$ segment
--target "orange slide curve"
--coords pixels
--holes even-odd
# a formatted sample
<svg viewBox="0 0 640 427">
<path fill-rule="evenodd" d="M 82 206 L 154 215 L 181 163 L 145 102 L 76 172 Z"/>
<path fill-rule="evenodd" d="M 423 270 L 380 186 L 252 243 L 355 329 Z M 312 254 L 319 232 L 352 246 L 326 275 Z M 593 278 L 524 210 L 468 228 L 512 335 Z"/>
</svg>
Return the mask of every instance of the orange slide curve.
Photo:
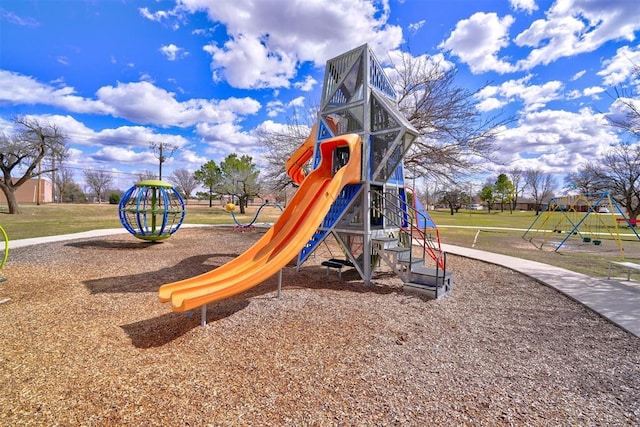
<svg viewBox="0 0 640 427">
<path fill-rule="evenodd" d="M 361 172 L 361 140 L 358 135 L 348 134 L 326 140 L 320 144 L 321 161 L 319 166 L 307 176 L 277 221 L 255 244 L 235 259 L 209 272 L 190 278 L 161 286 L 159 290 L 159 297 L 162 302 L 171 302 L 173 311 L 186 311 L 242 292 L 261 283 L 275 274 L 300 252 L 321 224 L 332 204 L 345 185 L 360 182 Z M 336 147 L 349 146 L 349 161 L 333 175 L 333 153 Z"/>
<path fill-rule="evenodd" d="M 311 158 L 317 141 L 318 123 L 316 122 L 313 126 L 308 137 L 290 157 L 285 164 L 285 170 L 294 183 L 300 185 L 304 179 L 305 175 L 303 167 Z M 325 121 L 333 133 L 334 135 L 337 131 L 337 120 L 332 117 L 326 117 Z"/>
</svg>

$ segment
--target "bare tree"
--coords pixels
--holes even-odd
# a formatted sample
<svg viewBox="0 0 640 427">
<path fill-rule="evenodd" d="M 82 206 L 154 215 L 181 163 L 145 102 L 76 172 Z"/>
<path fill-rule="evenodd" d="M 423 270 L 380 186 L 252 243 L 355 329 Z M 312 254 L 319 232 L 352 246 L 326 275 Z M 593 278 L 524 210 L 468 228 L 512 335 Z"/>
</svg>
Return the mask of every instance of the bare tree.
<svg viewBox="0 0 640 427">
<path fill-rule="evenodd" d="M 539 213 L 541 204 L 552 196 L 557 184 L 555 180 L 551 174 L 546 174 L 540 169 L 531 168 L 524 171 L 524 176 L 525 184 L 529 189 L 532 198 L 534 199 L 536 207 L 536 215 Z"/>
<path fill-rule="evenodd" d="M 141 181 L 150 180 L 154 180 L 158 179 L 158 176 L 153 172 L 149 170 L 144 170 L 136 174 L 137 178 L 137 180 L 134 184 Z"/>
<path fill-rule="evenodd" d="M 302 120 L 296 110 L 294 114 L 287 120 L 286 124 L 275 128 L 260 127 L 255 133 L 261 145 L 266 148 L 267 152 L 265 158 L 267 162 L 267 166 L 263 172 L 263 176 L 264 180 L 270 182 L 275 190 L 280 191 L 292 182 L 285 170 L 285 164 L 291 155 L 309 135 L 312 128 L 311 120 Z"/>
<path fill-rule="evenodd" d="M 566 189 L 576 191 L 582 194 L 588 194 L 606 191 L 608 185 L 594 174 L 592 168 L 583 167 L 574 172 L 570 172 L 565 179 L 565 183 Z"/>
<path fill-rule="evenodd" d="M 421 134 L 404 158 L 405 166 L 419 175 L 453 183 L 459 176 L 481 170 L 488 160 L 494 162 L 494 141 L 499 130 L 512 119 L 499 120 L 499 116 L 485 117 L 477 107 L 476 93 L 459 87 L 455 84 L 456 70 L 425 58 L 403 55 L 400 63 L 395 65 L 391 78 L 399 95 L 398 101 L 400 111 Z M 295 114 L 281 130 L 264 128 L 255 134 L 268 151 L 267 158 L 269 165 L 264 178 L 283 187 L 290 183 L 283 166 L 290 155 L 308 135 L 311 126 Z"/>
<path fill-rule="evenodd" d="M 188 200 L 195 189 L 198 187 L 199 183 L 195 176 L 195 174 L 186 169 L 182 168 L 183 169 L 177 169 L 173 171 L 173 175 L 169 179 L 173 184 L 181 190 L 184 196 L 186 204 Z"/>
<path fill-rule="evenodd" d="M 612 114 L 606 116 L 612 125 L 625 131 L 636 137 L 640 137 L 640 99 L 634 98 L 634 94 L 630 89 L 622 88 L 614 88 L 614 102 L 613 106 L 618 110 L 618 114 Z M 634 65 L 633 73 L 640 82 L 640 65 Z"/>
<path fill-rule="evenodd" d="M 109 187 L 113 181 L 113 177 L 111 173 L 102 169 L 96 170 L 84 170 L 84 176 L 86 185 L 94 192 L 98 200 L 100 204 L 102 200 Z"/>
<path fill-rule="evenodd" d="M 59 174 L 56 175 L 56 186 L 58 193 L 54 195 L 60 202 L 64 201 L 63 195 L 66 194 L 74 183 L 74 176 L 73 172 L 70 168 L 64 167 L 59 168 Z"/>
<path fill-rule="evenodd" d="M 477 108 L 476 93 L 456 86 L 455 81 L 457 70 L 453 68 L 448 68 L 425 57 L 414 57 L 408 54 L 402 56 L 401 63 L 395 65 L 393 76 L 394 84 L 399 93 L 399 109 L 420 134 L 405 158 L 405 164 L 425 176 L 437 177 L 452 182 L 461 175 L 480 170 L 488 160 L 494 162 L 494 140 L 500 128 L 511 119 L 499 120 L 498 116 L 485 118 Z"/>
<path fill-rule="evenodd" d="M 630 219 L 636 219 L 640 212 L 640 146 L 636 145 L 620 144 L 612 148 L 600 161 L 584 163 L 576 175 L 589 181 L 594 192 L 601 192 L 608 191 L 618 204 L 627 209 Z"/>
<path fill-rule="evenodd" d="M 12 135 L 0 135 L 0 170 L 3 174 L 0 178 L 0 188 L 6 197 L 9 214 L 16 214 L 20 212 L 15 193 L 17 189 L 30 179 L 46 173 L 51 173 L 55 168 L 41 168 L 42 162 L 46 157 L 61 160 L 66 156 L 65 137 L 55 124 L 42 124 L 37 120 L 24 117 L 18 117 L 13 120 L 19 128 L 18 132 Z"/>
<path fill-rule="evenodd" d="M 507 173 L 511 182 L 513 186 L 513 193 L 511 197 L 512 208 L 510 209 L 515 210 L 517 207 L 517 205 L 519 194 L 521 194 L 526 186 L 526 183 L 523 178 L 523 170 L 517 167 L 512 167 L 514 168 L 509 169 Z"/>
</svg>

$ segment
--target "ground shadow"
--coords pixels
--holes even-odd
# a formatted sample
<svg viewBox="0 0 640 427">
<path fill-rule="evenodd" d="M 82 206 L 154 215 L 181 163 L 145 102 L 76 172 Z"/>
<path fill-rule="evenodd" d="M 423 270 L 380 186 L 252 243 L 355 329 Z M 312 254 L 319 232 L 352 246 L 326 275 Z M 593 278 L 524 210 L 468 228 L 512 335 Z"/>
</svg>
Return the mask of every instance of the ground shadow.
<svg viewBox="0 0 640 427">
<path fill-rule="evenodd" d="M 127 250 L 138 249 L 142 250 L 153 247 L 158 242 L 136 241 L 113 241 L 93 239 L 91 240 L 85 240 L 66 243 L 65 246 L 73 247 L 81 249 L 91 248 L 92 249 L 96 248 L 101 249 L 108 249 Z"/>
<path fill-rule="evenodd" d="M 305 267 L 304 274 L 296 273 L 295 264 L 286 266 L 287 273 L 294 272 L 284 280 L 281 298 L 287 298 L 287 290 L 306 289 L 318 289 L 331 290 L 343 292 L 389 294 L 403 292 L 401 286 L 396 287 L 378 284 L 373 280 L 371 286 L 365 286 L 356 270 L 350 269 L 342 272 L 342 278 L 338 278 L 336 272 L 331 272 L 327 276 L 325 268 L 313 266 Z M 148 348 L 159 347 L 169 343 L 201 325 L 201 308 L 192 311 L 183 313 L 169 313 L 156 317 L 120 326 L 130 338 L 134 346 L 140 348 Z M 236 296 L 207 305 L 207 324 L 214 323 L 248 307 L 251 298 L 267 299 L 275 297 L 266 295 L 275 293 L 277 285 L 277 275 Z M 396 276 L 391 272 L 383 272 L 378 277 Z M 316 278 L 308 281 L 306 276 L 311 276 Z M 154 290 L 158 288 L 156 283 Z"/>
<path fill-rule="evenodd" d="M 142 320 L 131 324 L 121 325 L 121 327 L 131 340 L 132 344 L 138 348 L 150 348 L 159 347 L 169 343 L 185 334 L 195 328 L 201 325 L 200 310 L 198 309 L 192 312 L 180 313 L 168 313 L 154 318 Z M 212 323 L 227 317 L 247 307 L 250 303 L 245 299 L 230 299 L 215 305 L 208 306 L 207 313 L 207 323 Z"/>
<path fill-rule="evenodd" d="M 174 266 L 153 271 L 129 275 L 108 277 L 98 279 L 86 280 L 82 282 L 92 294 L 105 293 L 125 293 L 148 292 L 156 292 L 161 285 L 188 278 L 207 272 L 216 268 L 222 264 L 216 263 L 208 263 L 206 262 L 216 258 L 235 258 L 240 254 L 234 253 L 219 253 L 217 254 L 208 254 L 192 256 L 184 259 Z"/>
</svg>

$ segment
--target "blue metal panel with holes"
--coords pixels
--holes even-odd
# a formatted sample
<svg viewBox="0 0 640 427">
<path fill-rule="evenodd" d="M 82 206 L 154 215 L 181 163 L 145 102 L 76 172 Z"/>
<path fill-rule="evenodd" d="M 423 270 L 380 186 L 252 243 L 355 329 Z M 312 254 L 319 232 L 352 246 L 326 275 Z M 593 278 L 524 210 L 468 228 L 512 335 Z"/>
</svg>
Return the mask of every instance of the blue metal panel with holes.
<svg viewBox="0 0 640 427">
<path fill-rule="evenodd" d="M 298 265 L 302 264 L 315 249 L 324 239 L 335 225 L 352 200 L 358 193 L 363 184 L 354 184 L 345 186 L 332 205 L 321 226 L 301 251 L 299 255 Z"/>
</svg>

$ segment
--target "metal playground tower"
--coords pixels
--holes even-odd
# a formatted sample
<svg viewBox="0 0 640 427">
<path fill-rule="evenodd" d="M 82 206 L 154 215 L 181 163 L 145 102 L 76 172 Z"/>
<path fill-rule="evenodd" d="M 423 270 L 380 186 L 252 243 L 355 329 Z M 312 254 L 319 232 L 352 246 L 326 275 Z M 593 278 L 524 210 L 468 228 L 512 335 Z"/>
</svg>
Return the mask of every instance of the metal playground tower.
<svg viewBox="0 0 640 427">
<path fill-rule="evenodd" d="M 356 269 L 366 284 L 370 284 L 375 268 L 383 261 L 395 271 L 407 286 L 418 288 L 434 298 L 444 295 L 453 285 L 452 275 L 446 271 L 446 256 L 441 250 L 437 229 L 427 212 L 405 186 L 403 158 L 419 134 L 398 109 L 396 92 L 371 50 L 365 44 L 328 61 L 326 66 L 321 105 L 318 121 L 313 167 L 317 167 L 320 161 L 318 149 L 323 140 L 345 134 L 358 134 L 362 139 L 361 183 L 347 185 L 339 194 L 318 230 L 299 254 L 298 267 L 302 264 L 324 239 L 333 234 L 347 258 L 342 262 Z M 337 167 L 346 163 L 349 152 L 338 149 L 334 154 L 334 163 Z M 339 267 L 340 260 L 334 259 L 324 265 Z"/>
</svg>

